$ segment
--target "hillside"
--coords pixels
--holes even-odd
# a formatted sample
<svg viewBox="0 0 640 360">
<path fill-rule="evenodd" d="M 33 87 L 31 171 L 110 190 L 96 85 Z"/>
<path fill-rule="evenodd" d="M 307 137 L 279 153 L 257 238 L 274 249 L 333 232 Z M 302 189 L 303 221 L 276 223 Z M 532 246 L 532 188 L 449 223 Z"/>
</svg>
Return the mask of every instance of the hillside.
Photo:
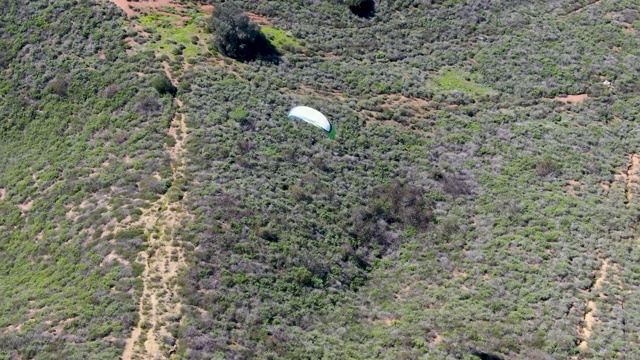
<svg viewBox="0 0 640 360">
<path fill-rule="evenodd" d="M 227 5 L 172 1 L 136 2 L 97 0 L 0 0 L 0 315 L 0 359 L 486 359 L 603 359 L 640 357 L 640 246 L 640 149 L 637 132 L 640 118 L 640 4 L 632 0 L 484 1 L 364 1 L 362 7 L 350 9 L 346 1 L 245 1 L 238 4 L 269 42 L 270 55 L 241 61 L 225 56 L 214 44 L 209 22 L 213 9 Z M 294 105 L 309 105 L 325 113 L 337 128 L 334 141 L 313 127 L 286 117 Z"/>
</svg>

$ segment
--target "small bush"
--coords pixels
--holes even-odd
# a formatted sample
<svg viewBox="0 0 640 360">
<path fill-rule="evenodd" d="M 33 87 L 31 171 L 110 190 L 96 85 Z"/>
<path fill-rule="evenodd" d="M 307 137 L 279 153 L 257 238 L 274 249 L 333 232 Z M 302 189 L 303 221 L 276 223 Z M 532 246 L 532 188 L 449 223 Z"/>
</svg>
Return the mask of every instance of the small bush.
<svg viewBox="0 0 640 360">
<path fill-rule="evenodd" d="M 455 197 L 459 196 L 468 195 L 472 193 L 471 187 L 465 180 L 458 176 L 449 175 L 443 178 L 443 190 L 447 193 Z"/>
<path fill-rule="evenodd" d="M 559 172 L 560 168 L 559 164 L 554 160 L 548 157 L 543 158 L 537 165 L 535 169 L 537 174 L 542 177 L 545 177 L 549 175 L 556 174 Z"/>
<path fill-rule="evenodd" d="M 143 95 L 140 99 L 137 104 L 138 111 L 142 113 L 146 113 L 156 111 L 160 109 L 160 105 L 157 100 L 157 99 L 148 95 Z"/>
<path fill-rule="evenodd" d="M 63 78 L 57 77 L 50 83 L 48 88 L 49 92 L 60 96 L 64 96 L 67 94 L 68 84 L 69 86 L 68 80 Z"/>
</svg>

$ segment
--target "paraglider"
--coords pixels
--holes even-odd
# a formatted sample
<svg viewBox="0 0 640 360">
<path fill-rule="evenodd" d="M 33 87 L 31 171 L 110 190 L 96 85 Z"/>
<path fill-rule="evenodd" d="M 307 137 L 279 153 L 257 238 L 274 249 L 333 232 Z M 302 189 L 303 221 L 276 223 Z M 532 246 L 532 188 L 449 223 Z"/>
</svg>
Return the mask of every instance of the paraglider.
<svg viewBox="0 0 640 360">
<path fill-rule="evenodd" d="M 330 139 L 333 139 L 335 135 L 335 128 L 322 113 L 312 108 L 305 106 L 297 106 L 289 111 L 288 117 L 298 119 L 306 122 L 322 129 L 327 134 Z"/>
</svg>

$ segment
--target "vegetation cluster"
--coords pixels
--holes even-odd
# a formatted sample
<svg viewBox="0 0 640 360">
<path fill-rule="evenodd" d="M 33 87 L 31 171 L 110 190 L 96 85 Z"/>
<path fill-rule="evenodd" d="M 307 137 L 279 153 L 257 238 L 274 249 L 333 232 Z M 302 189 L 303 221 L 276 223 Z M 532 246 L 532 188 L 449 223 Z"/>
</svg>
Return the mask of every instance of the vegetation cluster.
<svg viewBox="0 0 640 360">
<path fill-rule="evenodd" d="M 192 4 L 184 2 L 184 13 L 145 13 L 128 20 L 114 4 L 101 1 L 0 1 L 0 300 L 0 358 L 118 358 L 137 322 L 143 267 L 134 259 L 149 246 L 139 217 L 160 194 L 179 195 L 193 217 L 185 216 L 174 237 L 186 243 L 187 265 L 180 274 L 182 312 L 177 326 L 168 329 L 177 345 L 176 359 L 288 359 L 315 358 L 474 359 L 492 356 L 511 359 L 632 358 L 640 356 L 636 339 L 640 323 L 639 212 L 637 127 L 640 116 L 639 4 L 633 0 L 493 1 L 312 1 L 251 0 L 240 3 L 213 2 L 216 13 L 210 21 Z M 173 184 L 167 127 L 176 110 L 172 97 L 181 99 L 188 131 L 184 182 Z M 292 106 L 305 104 L 327 114 L 338 130 L 333 142 L 312 127 L 285 117 Z M 278 52 L 269 57 L 243 46 L 256 38 Z M 176 80 L 176 88 L 164 73 L 163 62 Z M 585 95 L 582 102 L 570 102 L 566 95 Z M 263 19 L 258 26 L 246 14 Z"/>
</svg>

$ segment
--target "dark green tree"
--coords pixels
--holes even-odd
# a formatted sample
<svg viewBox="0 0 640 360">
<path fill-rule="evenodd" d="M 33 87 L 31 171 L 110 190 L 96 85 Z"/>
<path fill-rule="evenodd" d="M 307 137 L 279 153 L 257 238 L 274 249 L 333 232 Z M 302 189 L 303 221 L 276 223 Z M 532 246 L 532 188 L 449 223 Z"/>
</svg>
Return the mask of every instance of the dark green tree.
<svg viewBox="0 0 640 360">
<path fill-rule="evenodd" d="M 248 16 L 239 8 L 232 3 L 225 2 L 215 7 L 213 14 L 209 22 L 209 29 L 214 35 L 214 45 L 223 55 L 242 60 L 249 60 L 255 58 L 260 52 L 263 37 L 257 25 L 250 22 Z"/>
</svg>

